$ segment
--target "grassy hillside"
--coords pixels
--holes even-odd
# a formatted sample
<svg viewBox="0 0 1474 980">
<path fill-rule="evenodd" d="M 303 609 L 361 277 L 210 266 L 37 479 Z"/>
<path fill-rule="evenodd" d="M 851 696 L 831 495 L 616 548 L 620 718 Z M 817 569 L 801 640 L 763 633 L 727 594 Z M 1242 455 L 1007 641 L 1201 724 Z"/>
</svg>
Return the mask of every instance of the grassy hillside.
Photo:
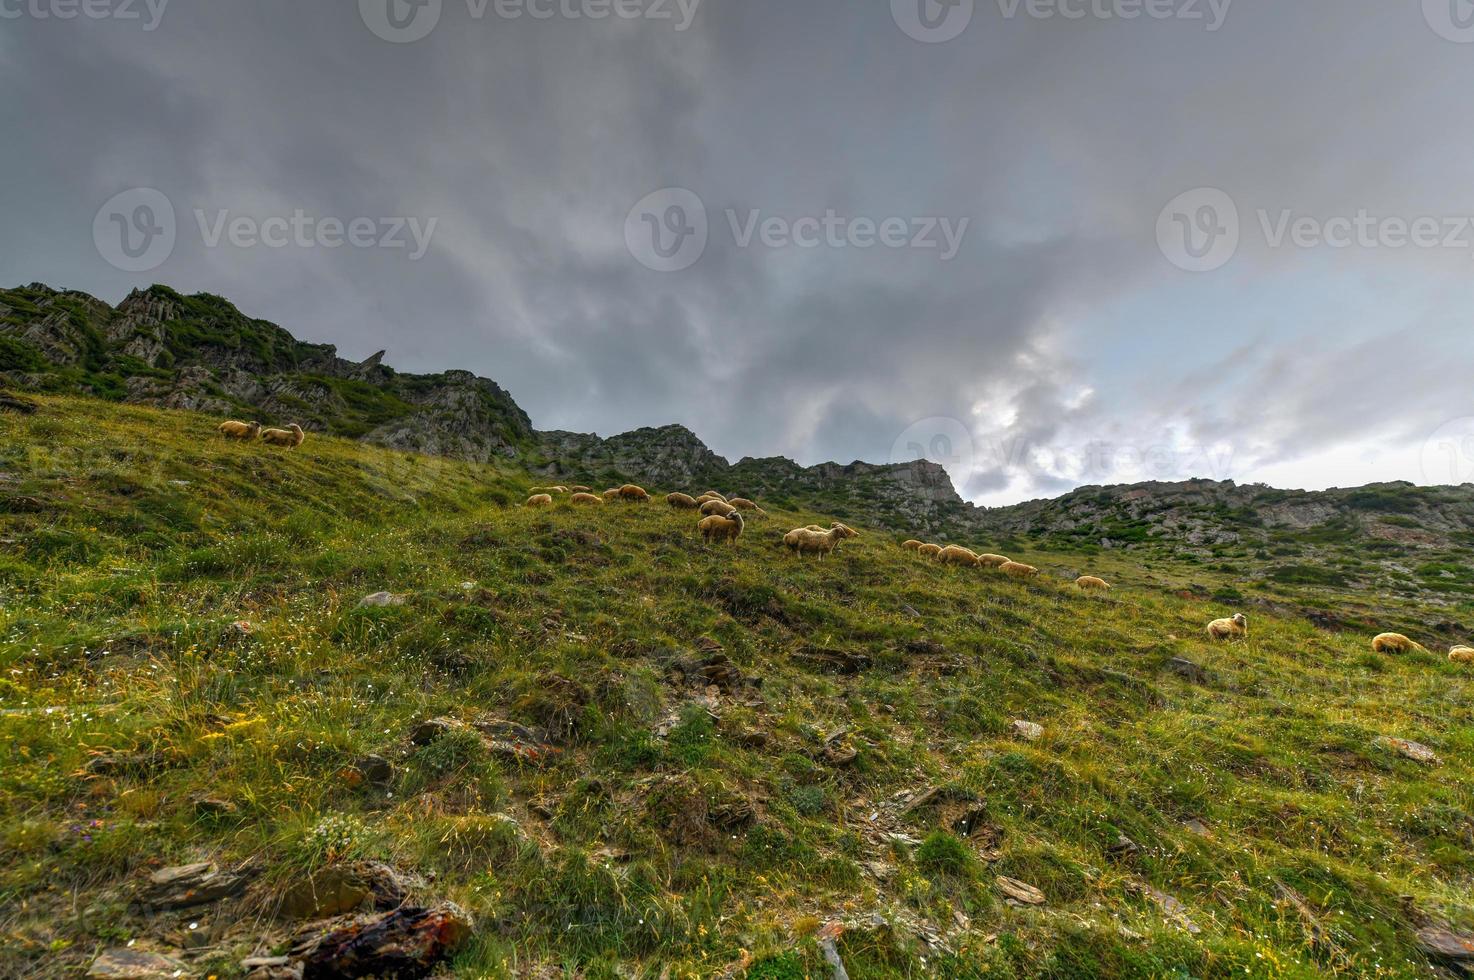
<svg viewBox="0 0 1474 980">
<path fill-rule="evenodd" d="M 1234 569 L 1137 568 L 1117 557 L 1013 553 L 1047 571 L 1031 584 L 924 563 L 869 527 L 824 563 L 786 555 L 777 532 L 828 515 L 782 511 L 754 522 L 737 549 L 701 547 L 692 518 L 657 505 L 521 510 L 527 475 L 316 437 L 295 453 L 211 442 L 205 417 L 50 397 L 36 416 L 0 416 L 0 976 L 78 976 L 105 946 L 173 951 L 200 976 L 239 977 L 242 956 L 281 949 L 298 925 L 279 905 L 292 886 L 336 862 L 373 857 L 425 876 L 423 897 L 453 900 L 476 916 L 476 931 L 442 969 L 455 976 L 827 977 L 814 932 L 832 920 L 848 925 L 837 947 L 852 977 L 1175 976 L 1436 976 L 1414 933 L 1432 923 L 1474 927 L 1474 669 L 1451 666 L 1440 653 L 1374 656 L 1367 630 L 1324 631 L 1303 618 L 1250 608 L 1250 639 L 1210 646 L 1202 625 L 1242 607 L 1211 598 L 1235 587 Z M 140 882 L 159 867 L 208 859 L 250 875 L 245 894 L 178 913 L 138 902 Z M 505 721 L 545 730 L 550 746 L 507 751 Z M 1377 741 L 1390 735 L 1432 746 L 1441 762 L 1418 764 Z M 1114 580 L 1114 592 L 1089 598 L 1065 583 L 1085 570 Z M 1044 905 L 1009 902 L 1000 875 L 1040 889 Z M 421 721 L 454 718 L 435 740 L 409 738 Z M 403 604 L 361 608 L 362 597 L 385 590 Z M 1034 741 L 1015 729 L 1016 719 L 1043 726 Z"/>
</svg>

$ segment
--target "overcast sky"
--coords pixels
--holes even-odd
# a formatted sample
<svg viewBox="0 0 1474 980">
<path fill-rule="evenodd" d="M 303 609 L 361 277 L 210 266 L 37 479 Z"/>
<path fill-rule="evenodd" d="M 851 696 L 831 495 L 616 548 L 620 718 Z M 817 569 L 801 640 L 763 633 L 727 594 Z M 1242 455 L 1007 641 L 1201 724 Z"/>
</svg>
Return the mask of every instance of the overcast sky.
<svg viewBox="0 0 1474 980">
<path fill-rule="evenodd" d="M 112 302 L 150 282 L 225 295 L 246 311 L 358 359 L 384 347 L 399 370 L 471 369 L 506 386 L 539 426 L 602 433 L 681 421 L 728 458 L 784 454 L 803 462 L 941 458 L 966 497 L 989 505 L 1060 493 L 1079 484 L 1206 476 L 1311 488 L 1402 478 L 1422 483 L 1474 478 L 1474 213 L 1474 23 L 1468 0 L 866 0 L 210 0 L 0 0 L 0 283 L 79 288 Z"/>
</svg>

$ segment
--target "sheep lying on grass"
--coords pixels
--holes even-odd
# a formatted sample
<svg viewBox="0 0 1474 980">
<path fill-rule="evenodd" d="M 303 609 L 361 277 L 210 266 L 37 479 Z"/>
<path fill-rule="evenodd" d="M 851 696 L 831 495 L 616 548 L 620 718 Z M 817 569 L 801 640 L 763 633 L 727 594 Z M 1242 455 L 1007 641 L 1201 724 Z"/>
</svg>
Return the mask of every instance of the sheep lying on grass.
<svg viewBox="0 0 1474 980">
<path fill-rule="evenodd" d="M 1010 561 L 998 566 L 1001 571 L 1012 577 L 1026 579 L 1030 579 L 1038 576 L 1040 572 L 1039 568 L 1026 564 Z"/>
<path fill-rule="evenodd" d="M 1095 576 L 1085 575 L 1076 580 L 1075 585 L 1082 590 L 1106 591 L 1112 588 L 1105 580 Z"/>
<path fill-rule="evenodd" d="M 901 548 L 914 551 L 919 549 L 924 544 L 920 541 L 913 539 L 902 542 Z"/>
<path fill-rule="evenodd" d="M 629 502 L 638 502 L 643 503 L 651 501 L 650 495 L 642 488 L 636 485 L 630 484 L 626 484 L 619 488 L 617 492 L 620 499 Z"/>
<path fill-rule="evenodd" d="M 741 512 L 733 511 L 728 515 L 714 515 L 706 517 L 697 524 L 707 544 L 724 541 L 734 544 L 744 531 L 744 520 Z"/>
<path fill-rule="evenodd" d="M 1448 656 L 1449 662 L 1468 664 L 1474 664 L 1474 648 L 1466 646 L 1454 646 L 1450 651 Z"/>
<path fill-rule="evenodd" d="M 921 556 L 935 559 L 943 550 L 941 546 L 931 543 L 924 543 L 918 547 L 917 551 Z"/>
<path fill-rule="evenodd" d="M 1215 620 L 1206 627 L 1205 631 L 1211 639 L 1221 640 L 1245 637 L 1248 631 L 1247 620 L 1243 614 L 1239 613 L 1232 617 Z"/>
<path fill-rule="evenodd" d="M 1397 633 L 1383 633 L 1374 638 L 1372 642 L 1372 648 L 1374 652 L 1388 654 L 1399 654 L 1417 651 L 1426 652 L 1426 648 L 1404 635 Z"/>
<path fill-rule="evenodd" d="M 687 494 L 678 492 L 674 492 L 667 495 L 665 498 L 666 503 L 673 508 L 678 509 L 697 509 L 700 505 L 696 499 Z"/>
<path fill-rule="evenodd" d="M 985 567 L 992 568 L 1000 568 L 1005 565 L 1012 563 L 1010 559 L 1004 556 L 993 554 L 984 554 L 979 556 L 980 563 Z"/>
<path fill-rule="evenodd" d="M 553 505 L 553 498 L 550 494 L 544 493 L 540 493 L 529 496 L 523 506 L 530 507 L 547 507 Z"/>
<path fill-rule="evenodd" d="M 231 420 L 221 423 L 216 430 L 223 439 L 243 441 L 254 441 L 261 433 L 261 424 L 255 421 L 245 422 Z"/>
<path fill-rule="evenodd" d="M 736 511 L 737 508 L 726 502 L 719 500 L 711 499 L 701 504 L 699 509 L 702 516 L 726 516 Z"/>
<path fill-rule="evenodd" d="M 605 502 L 602 497 L 586 492 L 575 492 L 570 499 L 571 503 L 575 505 L 603 505 Z"/>
<path fill-rule="evenodd" d="M 784 545 L 797 554 L 815 553 L 819 555 L 821 560 L 834 550 L 840 540 L 858 536 L 858 532 L 836 521 L 828 531 L 822 532 L 814 530 L 810 527 L 798 528 L 787 533 L 783 540 Z"/>
<path fill-rule="evenodd" d="M 264 429 L 260 434 L 261 440 L 270 445 L 284 446 L 288 448 L 294 448 L 300 446 L 305 441 L 305 433 L 297 423 L 291 423 L 286 429 L 276 428 Z"/>
<path fill-rule="evenodd" d="M 956 565 L 970 567 L 978 567 L 981 563 L 978 555 L 965 547 L 950 545 L 941 550 L 937 556 L 937 561 L 943 564 Z"/>
</svg>

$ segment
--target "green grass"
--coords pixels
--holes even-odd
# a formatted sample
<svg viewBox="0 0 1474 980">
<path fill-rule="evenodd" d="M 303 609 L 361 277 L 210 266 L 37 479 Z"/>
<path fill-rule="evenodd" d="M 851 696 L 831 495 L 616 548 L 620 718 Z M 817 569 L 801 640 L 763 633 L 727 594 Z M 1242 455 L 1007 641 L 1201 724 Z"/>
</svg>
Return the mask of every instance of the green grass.
<svg viewBox="0 0 1474 980">
<path fill-rule="evenodd" d="M 180 919 L 130 913 L 131 887 L 159 862 L 256 860 L 264 890 L 338 859 L 376 856 L 435 877 L 429 891 L 472 910 L 479 928 L 449 968 L 458 976 L 520 976 L 537 966 L 583 976 L 708 976 L 747 962 L 752 977 L 824 976 L 812 931 L 831 917 L 852 922 L 839 945 L 852 976 L 1432 976 L 1412 936 L 1421 915 L 1474 926 L 1474 674 L 1432 654 L 1375 658 L 1361 629 L 1327 632 L 1284 608 L 1251 609 L 1248 641 L 1209 646 L 1201 625 L 1232 610 L 1209 596 L 1266 596 L 1231 554 L 1209 569 L 1108 554 L 1009 550 L 1047 573 L 1031 583 L 923 563 L 871 526 L 823 562 L 791 558 L 777 542 L 782 530 L 832 515 L 770 506 L 735 549 L 702 547 L 691 517 L 656 505 L 534 511 L 515 506 L 534 479 L 522 472 L 401 454 L 322 437 L 291 453 L 212 442 L 210 418 L 49 396 L 37 416 L 0 419 L 0 975 L 73 976 L 104 945 L 177 934 Z M 550 730 L 566 751 L 544 769 L 509 762 L 466 734 L 412 747 L 412 725 L 432 716 L 505 718 Z M 286 937 L 253 895 L 200 916 L 222 936 L 208 971 L 229 978 L 240 956 Z M 714 720 L 682 672 L 714 640 L 745 676 L 762 682 L 718 698 Z M 382 788 L 344 779 L 344 769 L 370 751 L 395 762 L 395 780 Z M 1383 734 L 1427 742 L 1444 762 L 1423 768 L 1373 744 Z M 1039 910 L 1009 907 L 994 883 L 999 874 L 1032 883 L 1049 899 Z M 1191 936 L 1142 895 L 1141 882 L 1177 897 L 1203 931 Z M 1353 620 L 1364 597 L 1328 590 L 1299 597 Z M 1114 581 L 1107 597 L 1080 595 L 1066 582 L 1086 570 Z M 91 758 L 136 753 L 139 767 L 89 775 Z M 902 814 L 898 794 L 939 786 L 936 802 Z M 383 589 L 406 597 L 400 607 L 358 609 L 359 598 Z M 1276 897 L 1279 883 L 1303 895 L 1316 923 Z M 1207 668 L 1198 684 L 1166 668 L 1176 656 Z M 1038 742 L 1013 735 L 1014 718 L 1045 726 Z M 1425 623 L 1426 608 L 1404 605 L 1399 624 Z M 853 674 L 833 668 L 840 654 L 864 655 Z M 1141 848 L 1132 858 L 1111 851 L 1122 833 Z M 223 813 L 196 805 L 202 793 L 234 805 Z M 920 925 L 943 937 L 944 950 L 921 941 Z"/>
</svg>

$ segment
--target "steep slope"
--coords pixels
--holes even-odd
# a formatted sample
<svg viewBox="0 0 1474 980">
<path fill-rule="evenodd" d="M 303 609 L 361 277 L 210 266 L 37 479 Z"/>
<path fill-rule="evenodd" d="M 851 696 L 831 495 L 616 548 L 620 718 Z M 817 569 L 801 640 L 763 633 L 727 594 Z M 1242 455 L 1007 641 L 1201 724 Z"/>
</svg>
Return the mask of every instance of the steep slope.
<svg viewBox="0 0 1474 980">
<path fill-rule="evenodd" d="M 1436 977 L 1436 927 L 1473 928 L 1474 673 L 1436 654 L 1372 655 L 1369 627 L 1332 633 L 1299 616 L 1251 609 L 1247 641 L 1210 645 L 1201 625 L 1235 608 L 1198 593 L 1243 585 L 1237 573 L 1106 554 L 1017 552 L 1046 573 L 1030 583 L 922 562 L 870 526 L 823 563 L 787 555 L 778 532 L 832 514 L 770 506 L 735 548 L 702 548 L 691 517 L 657 505 L 529 510 L 515 505 L 535 477 L 503 459 L 491 466 L 412 455 L 322 436 L 293 452 L 211 442 L 208 416 L 48 396 L 34 416 L 0 415 L 0 976 L 72 977 L 108 947 L 171 957 L 185 975 L 240 978 L 242 957 L 295 949 L 289 937 L 324 933 L 310 918 L 358 902 L 458 903 L 475 921 L 442 969 L 456 976 L 825 976 L 816 929 L 844 923 L 836 948 L 854 977 Z M 170 887 L 162 868 L 212 860 L 206 900 Z M 1066 584 L 1080 570 L 1105 574 L 1117 588 L 1092 598 Z M 1431 645 L 1420 606 L 1402 605 L 1406 627 Z M 370 873 L 392 885 L 382 897 L 353 884 Z"/>
</svg>

